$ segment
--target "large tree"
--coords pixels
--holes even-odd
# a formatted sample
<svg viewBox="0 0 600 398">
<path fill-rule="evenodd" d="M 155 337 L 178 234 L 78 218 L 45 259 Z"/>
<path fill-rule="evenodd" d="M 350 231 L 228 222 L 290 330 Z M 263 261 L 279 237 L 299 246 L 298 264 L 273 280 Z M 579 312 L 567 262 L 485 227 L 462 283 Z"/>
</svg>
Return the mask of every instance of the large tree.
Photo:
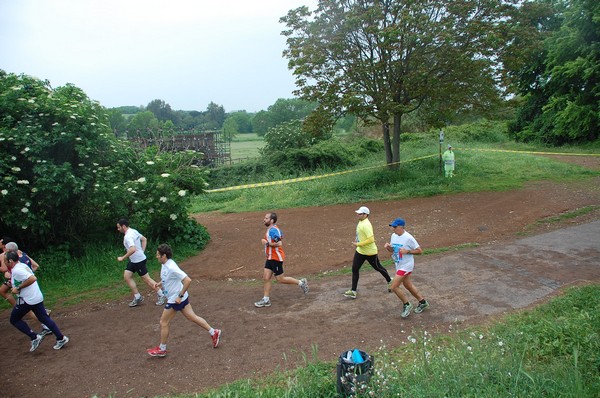
<svg viewBox="0 0 600 398">
<path fill-rule="evenodd" d="M 294 120 L 304 120 L 317 106 L 317 104 L 296 98 L 285 99 L 280 97 L 274 104 L 270 105 L 266 111 L 261 111 L 256 114 L 253 120 L 253 131 L 259 135 L 264 135 L 270 129 L 276 127 L 282 123 Z"/>
<path fill-rule="evenodd" d="M 225 120 L 226 115 L 224 107 L 215 103 L 211 101 L 207 107 L 207 109 L 204 115 L 205 123 L 205 128 L 213 130 L 217 129 L 221 129 Z"/>
<path fill-rule="evenodd" d="M 144 111 L 134 115 L 130 120 L 128 126 L 128 137 L 148 137 L 152 135 L 152 131 L 158 130 L 159 126 L 159 122 L 155 115 L 150 111 Z"/>
<path fill-rule="evenodd" d="M 510 133 L 514 138 L 525 141 L 534 140 L 556 145 L 597 140 L 600 135 L 600 48 L 598 44 L 600 40 L 600 2 L 588 0 L 539 0 L 525 5 L 519 9 L 516 28 L 521 34 L 525 33 L 529 43 L 533 43 L 538 50 L 530 52 L 528 57 L 516 57 L 517 62 L 512 62 L 511 58 L 505 58 L 517 85 L 519 94 L 524 97 L 515 120 L 510 127 Z"/>
<path fill-rule="evenodd" d="M 155 99 L 147 105 L 146 110 L 152 112 L 156 117 L 160 121 L 166 121 L 170 120 L 174 123 L 177 123 L 177 114 L 172 110 L 170 105 L 163 100 L 159 99 Z"/>
<path fill-rule="evenodd" d="M 280 20 L 286 24 L 287 48 L 284 53 L 296 78 L 297 92 L 303 99 L 319 102 L 321 110 L 335 114 L 350 112 L 367 121 L 376 121 L 382 124 L 387 163 L 399 162 L 401 125 L 403 116 L 420 109 L 427 109 L 430 119 L 440 124 L 450 121 L 457 112 L 470 108 L 490 106 L 500 96 L 500 71 L 496 50 L 503 44 L 498 38 L 511 4 L 497 0 L 466 0 L 446 1 L 424 0 L 320 0 L 317 9 L 311 13 L 306 6 L 292 10 Z"/>
</svg>

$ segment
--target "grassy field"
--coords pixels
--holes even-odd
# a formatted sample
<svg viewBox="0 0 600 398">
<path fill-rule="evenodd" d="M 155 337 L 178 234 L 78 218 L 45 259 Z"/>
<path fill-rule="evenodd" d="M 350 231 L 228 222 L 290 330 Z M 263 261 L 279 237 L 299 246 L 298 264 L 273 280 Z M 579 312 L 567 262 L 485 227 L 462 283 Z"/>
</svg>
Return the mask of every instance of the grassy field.
<svg viewBox="0 0 600 398">
<path fill-rule="evenodd" d="M 264 146 L 263 138 L 253 133 L 248 134 L 239 134 L 233 138 L 230 146 L 232 163 L 236 163 L 242 161 L 258 157 L 259 155 L 259 149 Z"/>
<path fill-rule="evenodd" d="M 365 159 L 364 163 L 349 173 L 319 178 L 310 181 L 255 188 L 205 194 L 195 198 L 190 211 L 196 213 L 211 211 L 232 212 L 256 211 L 271 208 L 289 208 L 398 199 L 430 196 L 447 193 L 483 191 L 498 191 L 520 188 L 525 182 L 539 180 L 571 180 L 591 177 L 600 173 L 528 152 L 546 149 L 510 143 L 501 145 L 479 144 L 458 145 L 455 149 L 457 166 L 454 179 L 447 179 L 441 176 L 437 145 L 424 146 L 419 143 L 407 143 L 402 146 L 401 153 L 402 162 L 399 168 L 389 168 L 385 166 L 383 153 Z M 331 172 L 324 170 L 311 175 L 315 176 Z M 493 152 L 496 150 L 510 150 L 523 152 Z M 283 176 L 273 176 L 273 180 L 283 179 Z"/>
</svg>

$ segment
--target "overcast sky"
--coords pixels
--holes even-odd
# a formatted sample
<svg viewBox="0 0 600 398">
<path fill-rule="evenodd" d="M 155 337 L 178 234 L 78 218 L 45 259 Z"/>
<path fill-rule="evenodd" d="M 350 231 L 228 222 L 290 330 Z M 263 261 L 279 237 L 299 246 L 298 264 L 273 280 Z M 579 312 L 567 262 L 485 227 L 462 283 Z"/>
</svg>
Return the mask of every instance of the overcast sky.
<svg viewBox="0 0 600 398">
<path fill-rule="evenodd" d="M 175 110 L 204 110 L 211 101 L 223 106 L 227 112 L 242 110 L 253 112 L 266 109 L 279 98 L 291 98 L 295 80 L 282 55 L 286 39 L 280 34 L 285 26 L 278 21 L 288 10 L 304 5 L 314 9 L 318 0 L 173 0 L 169 1 L 145 0 L 0 0 L 0 68 L 10 73 L 25 74 L 49 80 L 53 88 L 71 83 L 84 90 L 91 99 L 99 101 L 105 107 L 128 105 L 145 106 L 154 99 L 164 100 Z"/>
</svg>

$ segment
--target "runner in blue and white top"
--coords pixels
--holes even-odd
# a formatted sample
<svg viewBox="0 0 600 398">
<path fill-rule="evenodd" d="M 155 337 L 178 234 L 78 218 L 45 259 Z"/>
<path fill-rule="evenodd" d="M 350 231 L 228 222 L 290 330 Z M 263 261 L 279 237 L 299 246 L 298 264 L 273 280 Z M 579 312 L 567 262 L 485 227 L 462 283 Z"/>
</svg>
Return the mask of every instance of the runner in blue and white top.
<svg viewBox="0 0 600 398">
<path fill-rule="evenodd" d="M 396 273 L 391 285 L 391 289 L 403 303 L 403 309 L 401 315 L 404 318 L 408 317 L 413 307 L 399 286 L 403 285 L 420 302 L 413 312 L 420 313 L 430 305 L 425 298 L 421 296 L 415 286 L 413 285 L 411 275 L 414 268 L 414 255 L 419 255 L 423 253 L 422 249 L 414 237 L 404 229 L 405 225 L 405 220 L 401 218 L 396 218 L 389 224 L 393 229 L 393 233 L 391 237 L 390 242 L 385 244 L 385 249 L 392 253 L 392 257 L 395 263 Z"/>
</svg>

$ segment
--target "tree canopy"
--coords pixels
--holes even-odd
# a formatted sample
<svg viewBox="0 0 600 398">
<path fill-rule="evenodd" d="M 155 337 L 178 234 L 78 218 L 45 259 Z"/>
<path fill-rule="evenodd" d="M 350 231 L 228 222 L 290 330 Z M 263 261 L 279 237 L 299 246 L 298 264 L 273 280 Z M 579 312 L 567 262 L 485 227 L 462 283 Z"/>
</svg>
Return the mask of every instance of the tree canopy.
<svg viewBox="0 0 600 398">
<path fill-rule="evenodd" d="M 526 141 L 535 140 L 557 145 L 598 140 L 600 132 L 600 46 L 600 2 L 588 0 L 574 0 L 562 1 L 554 0 L 550 2 L 538 2 L 525 5 L 519 9 L 520 21 L 519 32 L 526 32 L 533 49 L 522 60 L 520 64 L 512 64 L 512 73 L 515 77 L 520 93 L 524 100 L 518 112 L 516 120 L 510 126 L 511 135 L 515 138 Z"/>
<path fill-rule="evenodd" d="M 287 49 L 283 52 L 295 77 L 298 88 L 296 93 L 306 100 L 318 102 L 324 111 L 332 114 L 350 112 L 367 121 L 377 121 L 382 124 L 387 163 L 398 162 L 402 117 L 419 109 L 426 109 L 432 122 L 442 125 L 451 120 L 456 113 L 465 109 L 490 106 L 500 98 L 501 71 L 498 66 L 498 52 L 502 44 L 499 39 L 511 5 L 506 2 L 494 0 L 440 2 L 428 0 L 320 0 L 314 13 L 306 7 L 295 8 L 280 20 L 286 24 Z"/>
<path fill-rule="evenodd" d="M 259 135 L 264 135 L 271 129 L 283 123 L 295 120 L 302 120 L 308 116 L 317 106 L 316 104 L 297 98 L 284 99 L 279 97 L 273 105 L 269 106 L 267 110 L 258 112 L 253 119 L 253 131 Z"/>
</svg>

